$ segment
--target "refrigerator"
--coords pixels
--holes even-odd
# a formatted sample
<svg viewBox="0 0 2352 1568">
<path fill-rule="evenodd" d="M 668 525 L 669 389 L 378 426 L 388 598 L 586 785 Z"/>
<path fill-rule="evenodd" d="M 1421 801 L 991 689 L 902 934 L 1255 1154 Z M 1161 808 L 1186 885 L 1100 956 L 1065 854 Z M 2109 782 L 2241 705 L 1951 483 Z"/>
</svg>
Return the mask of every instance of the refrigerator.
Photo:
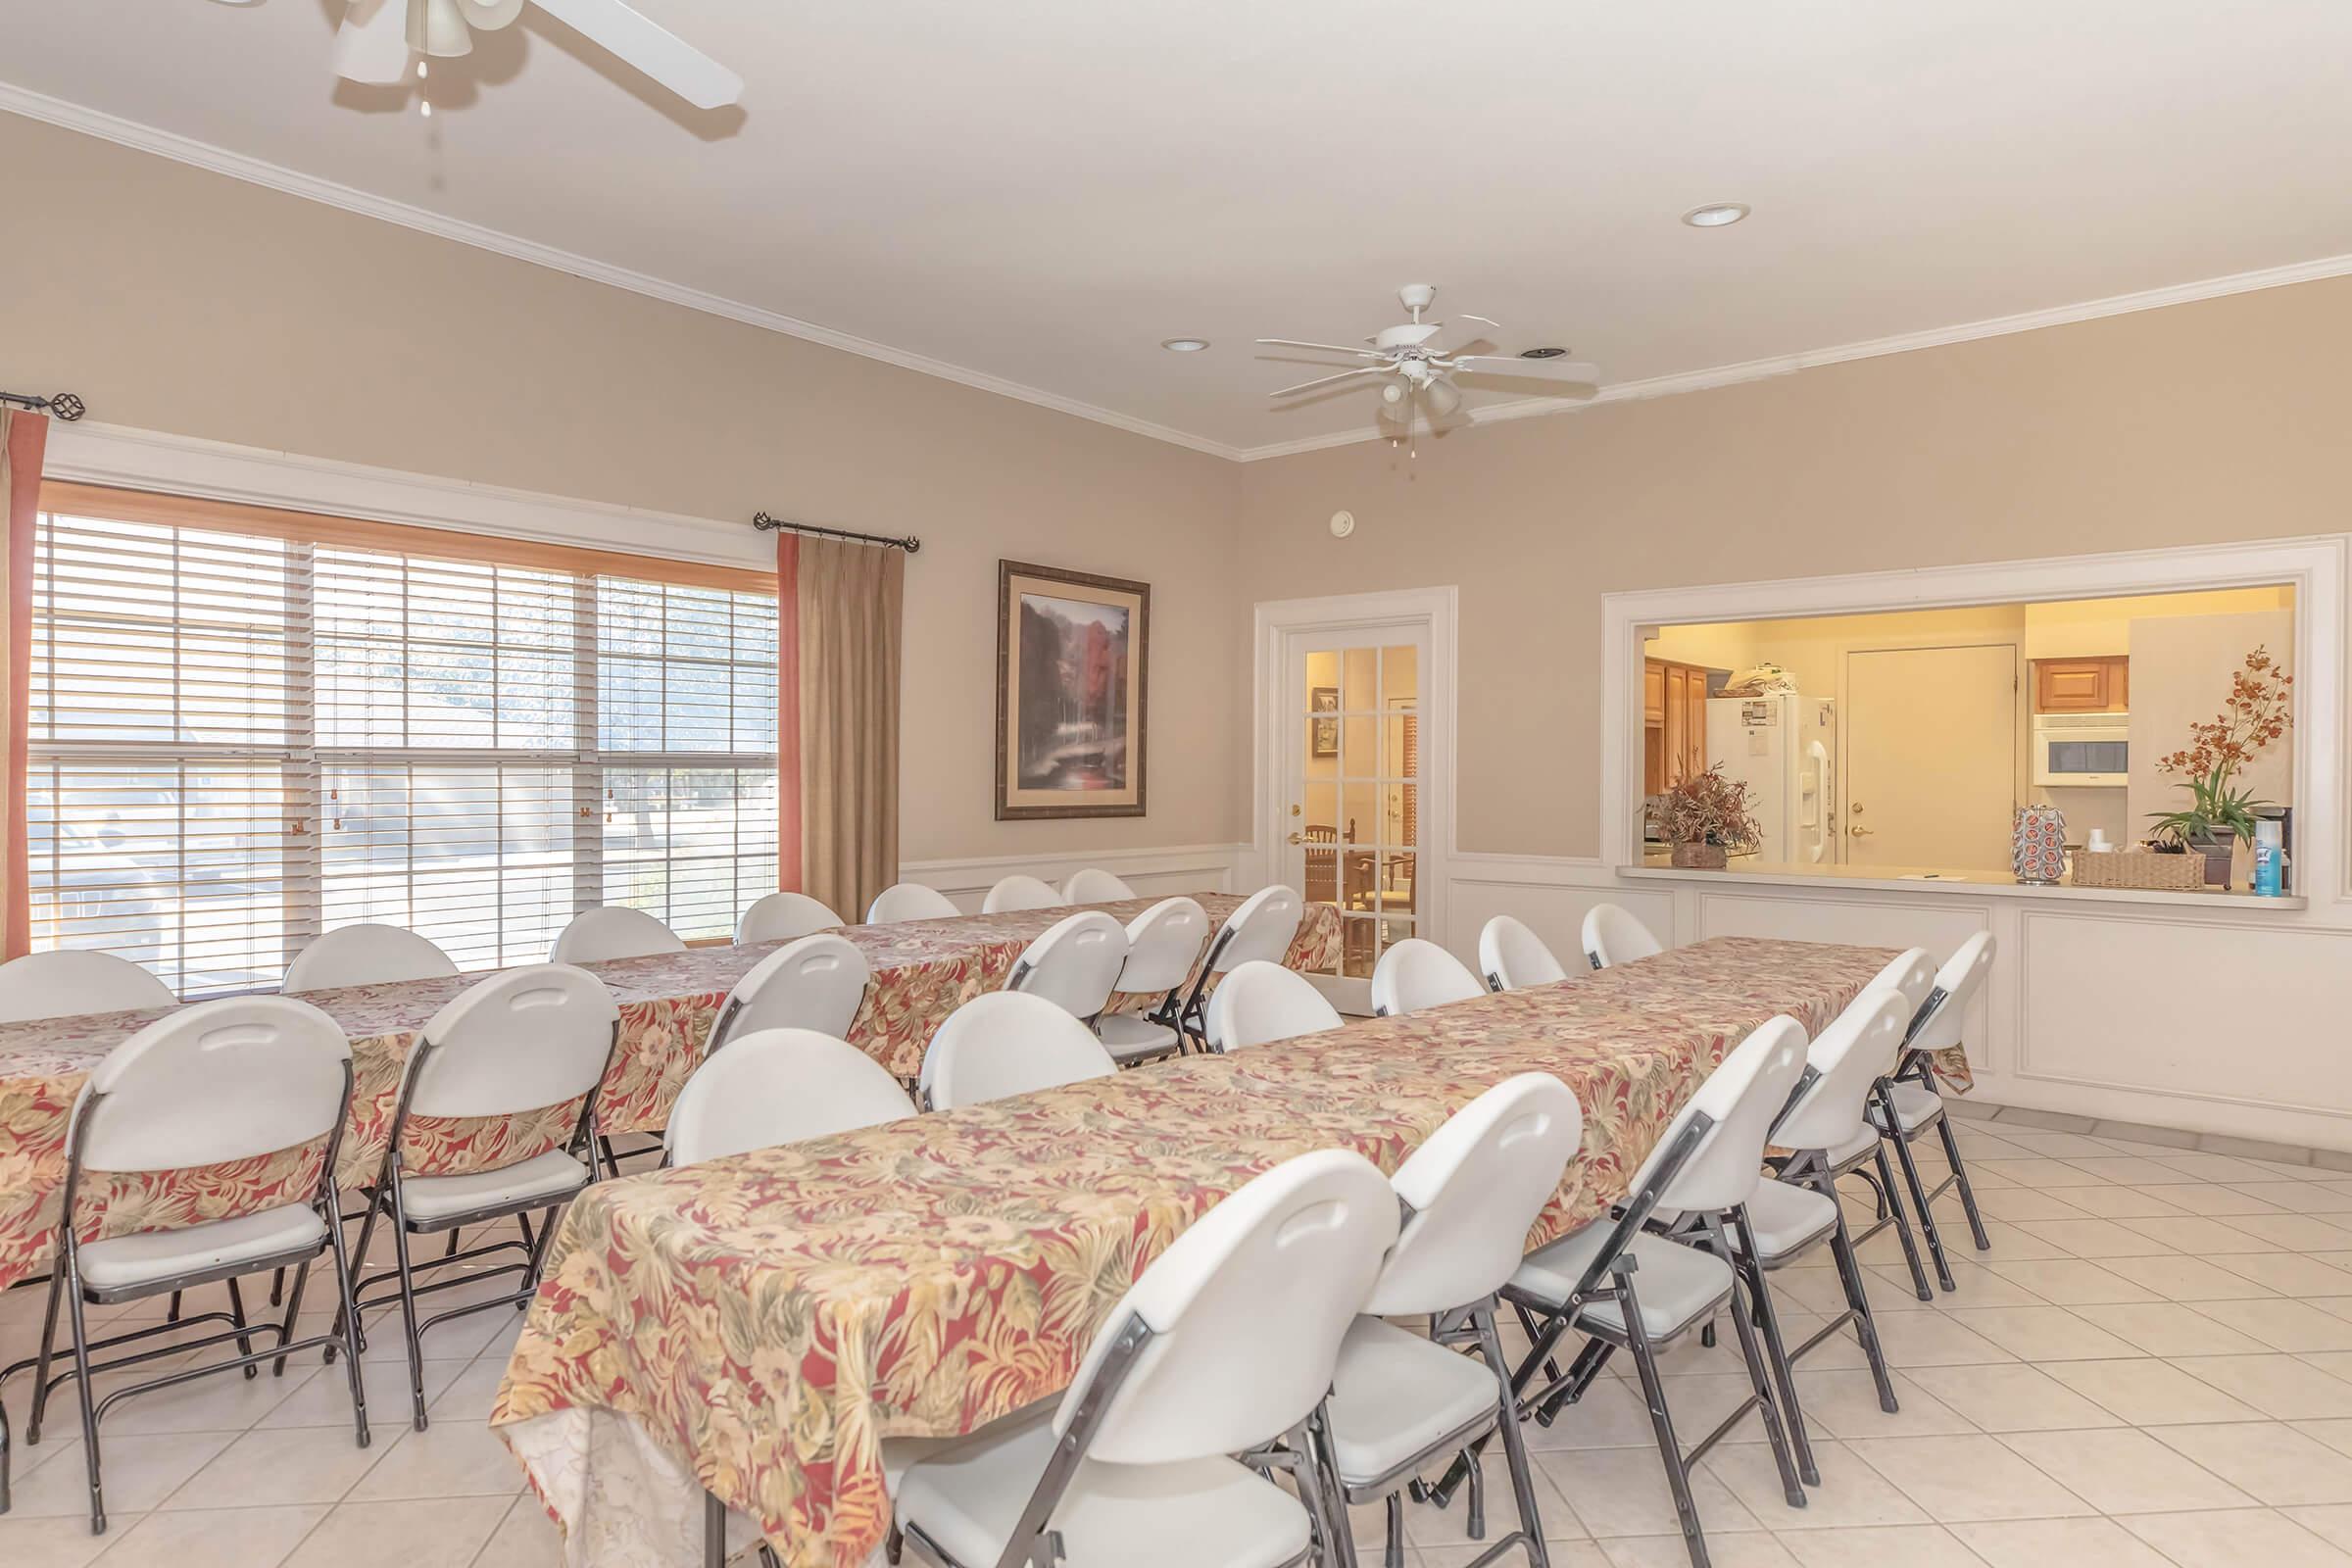
<svg viewBox="0 0 2352 1568">
<path fill-rule="evenodd" d="M 1712 698 L 1707 701 L 1706 761 L 1720 765 L 1726 778 L 1745 781 L 1763 836 L 1754 861 L 1761 864 L 1832 864 L 1840 859 L 1837 810 L 1836 721 L 1834 701 L 1788 694 L 1761 697 Z"/>
</svg>

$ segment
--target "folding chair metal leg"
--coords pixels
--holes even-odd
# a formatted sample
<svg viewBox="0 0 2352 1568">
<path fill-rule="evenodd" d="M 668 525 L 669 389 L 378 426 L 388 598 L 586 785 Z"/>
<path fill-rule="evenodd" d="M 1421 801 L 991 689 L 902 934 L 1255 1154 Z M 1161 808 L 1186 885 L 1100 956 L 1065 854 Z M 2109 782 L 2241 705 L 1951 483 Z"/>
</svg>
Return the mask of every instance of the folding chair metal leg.
<svg viewBox="0 0 2352 1568">
<path fill-rule="evenodd" d="M 51 1378 L 50 1372 L 65 1278 L 65 1259 L 61 1250 L 53 1264 L 49 1298 L 46 1304 L 42 1337 L 36 1362 L 35 1377 L 25 1434 L 26 1446 L 38 1445 Z"/>
<path fill-rule="evenodd" d="M 1498 1433 L 1501 1439 L 1528 1557 L 1535 1568 L 1550 1568 L 1515 1395 L 1497 1330 L 1494 1305 L 1490 1300 L 1473 1314 L 1482 1349 L 1496 1378 L 1498 1393 Z"/>
<path fill-rule="evenodd" d="M 356 1270 L 348 1250 L 340 1218 L 336 1216 L 328 1227 L 339 1304 L 337 1316 L 345 1349 L 346 1375 L 354 1407 L 357 1446 L 367 1448 L 370 1443 L 361 1365 L 362 1342 L 356 1306 L 355 1284 Z"/>
<path fill-rule="evenodd" d="M 413 1419 L 415 1430 L 422 1432 L 428 1427 L 422 1382 L 420 1333 L 417 1320 L 413 1270 L 409 1249 L 409 1238 L 398 1176 L 390 1178 L 391 1218 L 407 1354 L 412 1386 Z"/>
<path fill-rule="evenodd" d="M 0 1402 L 0 1515 L 6 1515 L 13 1505 L 12 1485 L 12 1459 L 8 1418 L 4 1400 Z"/>
<path fill-rule="evenodd" d="M 64 1284 L 70 1309 L 76 1370 L 75 1382 L 80 1410 L 91 1513 L 91 1534 L 103 1535 L 107 1526 L 101 1480 L 101 1458 L 87 1337 L 87 1328 L 77 1271 L 70 1266 L 64 1271 Z"/>
<path fill-rule="evenodd" d="M 1943 1291 L 1948 1293 L 1956 1290 L 1956 1283 L 1950 1271 L 1932 1209 L 1931 1201 L 1912 1153 L 1909 1140 L 1897 1132 L 1884 1137 L 1883 1142 L 1892 1142 L 1896 1158 L 1902 1170 L 1906 1187 L 1917 1211 L 1921 1232 L 1935 1265 L 1938 1283 Z M 1892 1125 L 1891 1102 L 1887 1102 L 1889 1124 Z"/>
<path fill-rule="evenodd" d="M 1743 1287 L 1736 1274 L 1732 1321 L 1740 1341 L 1741 1350 L 1757 1399 L 1757 1407 L 1784 1485 L 1786 1498 L 1791 1507 L 1805 1507 L 1807 1498 L 1787 1443 L 1747 1304 L 1737 1299 Z"/>
<path fill-rule="evenodd" d="M 715 1494 L 706 1492 L 704 1514 L 704 1550 L 703 1557 L 705 1568 L 725 1568 L 726 1553 L 725 1544 L 725 1504 Z"/>
<path fill-rule="evenodd" d="M 1980 1213 L 1951 1124 L 1949 1110 L 1936 1122 L 1940 1138 L 1972 1234 L 1974 1244 L 1979 1250 L 1990 1250 L 1990 1242 Z"/>
<path fill-rule="evenodd" d="M 1895 1228 L 1913 1282 L 1915 1296 L 1923 1302 L 1934 1301 L 1935 1294 L 1927 1278 L 1918 1247 L 1900 1200 L 1892 1167 L 1886 1147 L 1886 1142 L 1883 1138 L 1873 1154 L 1880 1177 L 1876 1185 L 1880 1198 L 1880 1206 Z"/>
<path fill-rule="evenodd" d="M 224 1281 L 230 1307 L 230 1316 L 235 1327 L 241 1331 L 247 1328 L 248 1322 L 242 1301 L 239 1284 L 236 1278 L 232 1277 Z M 240 1355 L 249 1355 L 253 1353 L 250 1334 L 240 1332 L 236 1338 Z M 258 1365 L 249 1364 L 243 1368 L 243 1375 L 249 1380 L 258 1376 Z"/>
<path fill-rule="evenodd" d="M 1307 1422 L 1306 1437 L 1310 1446 L 1314 1482 L 1323 1491 L 1325 1515 L 1331 1523 L 1330 1568 L 1358 1568 L 1348 1500 L 1339 1478 L 1336 1452 L 1329 1426 L 1328 1401 L 1320 1403 Z"/>
<path fill-rule="evenodd" d="M 311 1270 L 310 1263 L 305 1263 L 296 1272 L 291 1298 L 287 1302 L 284 1316 L 277 1330 L 278 1343 L 281 1350 L 291 1343 L 303 1297 Z M 287 1357 L 282 1353 L 272 1362 L 272 1377 L 283 1377 Z M 276 1272 L 282 1278 L 284 1272 L 282 1268 Z"/>
<path fill-rule="evenodd" d="M 1760 1332 L 1770 1371 L 1781 1397 L 1786 1426 L 1799 1477 L 1804 1485 L 1818 1486 L 1822 1483 L 1803 1419 L 1790 1364 L 1764 1271 L 1756 1257 L 1754 1234 L 1742 1210 L 1735 1210 L 1732 1225 L 1738 1244 L 1734 1264 L 1747 1283 L 1753 1323 Z"/>
<path fill-rule="evenodd" d="M 1830 1246 L 1850 1310 L 1854 1311 L 1854 1327 L 1872 1373 L 1882 1411 L 1894 1414 L 1899 1408 L 1876 1330 L 1874 1316 L 1868 1301 L 1862 1271 L 1840 1206 Z"/>
<path fill-rule="evenodd" d="M 1642 1323 L 1630 1277 L 1619 1276 L 1621 1310 L 1625 1323 L 1628 1345 L 1651 1421 L 1655 1443 L 1664 1465 L 1679 1523 L 1692 1568 L 1712 1568 L 1701 1525 L 1690 1488 L 1688 1469 L 1673 1422 L 1652 1348 Z M 1753 1333 L 1742 1323 L 1743 1339 Z"/>
<path fill-rule="evenodd" d="M 377 1218 L 382 1208 L 381 1190 L 370 1190 L 368 1195 L 368 1203 L 357 1244 L 350 1250 L 347 1275 L 356 1286 L 359 1269 L 365 1265 Z M 367 1342 L 365 1333 L 355 1317 L 356 1291 L 346 1290 L 331 1333 L 345 1335 L 346 1313 L 351 1313 L 348 1339 L 364 1351 Z M 334 1358 L 334 1347 L 328 1346 L 322 1358 L 330 1365 Z M 338 1239 L 338 1255 L 342 1250 L 340 1223 L 334 1229 Z"/>
</svg>

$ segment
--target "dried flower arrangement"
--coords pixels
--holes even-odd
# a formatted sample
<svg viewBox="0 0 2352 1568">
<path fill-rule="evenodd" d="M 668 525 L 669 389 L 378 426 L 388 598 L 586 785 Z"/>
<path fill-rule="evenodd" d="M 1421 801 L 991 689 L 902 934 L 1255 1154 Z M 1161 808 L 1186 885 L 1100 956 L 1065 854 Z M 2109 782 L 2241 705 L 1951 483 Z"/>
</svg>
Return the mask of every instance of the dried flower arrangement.
<svg viewBox="0 0 2352 1568">
<path fill-rule="evenodd" d="M 1717 763 L 1670 787 L 1654 807 L 1657 821 L 1674 850 L 1674 864 L 1720 869 L 1731 852 L 1752 850 L 1761 842 L 1761 831 L 1748 797 L 1747 781 L 1726 779 Z"/>
</svg>

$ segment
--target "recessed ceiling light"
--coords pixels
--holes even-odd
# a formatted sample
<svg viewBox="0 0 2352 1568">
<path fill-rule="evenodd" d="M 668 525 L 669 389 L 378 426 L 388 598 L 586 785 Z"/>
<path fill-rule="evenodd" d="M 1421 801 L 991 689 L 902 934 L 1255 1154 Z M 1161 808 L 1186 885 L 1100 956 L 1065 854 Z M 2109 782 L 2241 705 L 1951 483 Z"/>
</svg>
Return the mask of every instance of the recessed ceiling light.
<svg viewBox="0 0 2352 1568">
<path fill-rule="evenodd" d="M 1210 346 L 1208 340 L 1189 337 L 1179 337 L 1161 341 L 1160 345 L 1163 349 L 1178 353 L 1195 353 L 1202 351 Z"/>
<path fill-rule="evenodd" d="M 1563 357 L 1569 352 L 1567 348 L 1556 346 L 1545 346 L 1526 349 L 1520 352 L 1519 357 L 1526 360 L 1537 361 L 1548 360 Z"/>
<path fill-rule="evenodd" d="M 1734 202 L 1703 205 L 1683 214 L 1682 221 L 1690 226 L 1706 228 L 1734 224 L 1750 215 L 1750 209 L 1746 204 Z"/>
</svg>

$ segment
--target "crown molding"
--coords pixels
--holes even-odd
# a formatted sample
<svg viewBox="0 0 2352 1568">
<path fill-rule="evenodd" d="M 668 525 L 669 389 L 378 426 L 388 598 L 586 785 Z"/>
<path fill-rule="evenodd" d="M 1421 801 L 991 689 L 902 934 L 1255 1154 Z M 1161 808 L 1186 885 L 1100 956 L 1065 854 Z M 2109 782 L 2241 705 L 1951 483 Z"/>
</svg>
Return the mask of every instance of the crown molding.
<svg viewBox="0 0 2352 1568">
<path fill-rule="evenodd" d="M 0 110 L 288 194 L 648 297 L 1228 460 L 1243 456 L 1237 447 L 983 372 L 907 351 L 522 238 L 0 81 Z"/>
<path fill-rule="evenodd" d="M 2282 286 L 2352 275 L 2352 255 L 2336 256 L 1941 327 L 1604 386 L 1588 398 L 1531 398 L 1475 407 L 1467 422 L 1474 425 L 1581 411 L 1595 406 L 1664 397 L 1794 374 L 1805 369 L 1956 344 Z M 1389 438 L 1391 433 L 1371 427 L 1243 449 L 1237 459 L 1249 463 Z"/>
</svg>

